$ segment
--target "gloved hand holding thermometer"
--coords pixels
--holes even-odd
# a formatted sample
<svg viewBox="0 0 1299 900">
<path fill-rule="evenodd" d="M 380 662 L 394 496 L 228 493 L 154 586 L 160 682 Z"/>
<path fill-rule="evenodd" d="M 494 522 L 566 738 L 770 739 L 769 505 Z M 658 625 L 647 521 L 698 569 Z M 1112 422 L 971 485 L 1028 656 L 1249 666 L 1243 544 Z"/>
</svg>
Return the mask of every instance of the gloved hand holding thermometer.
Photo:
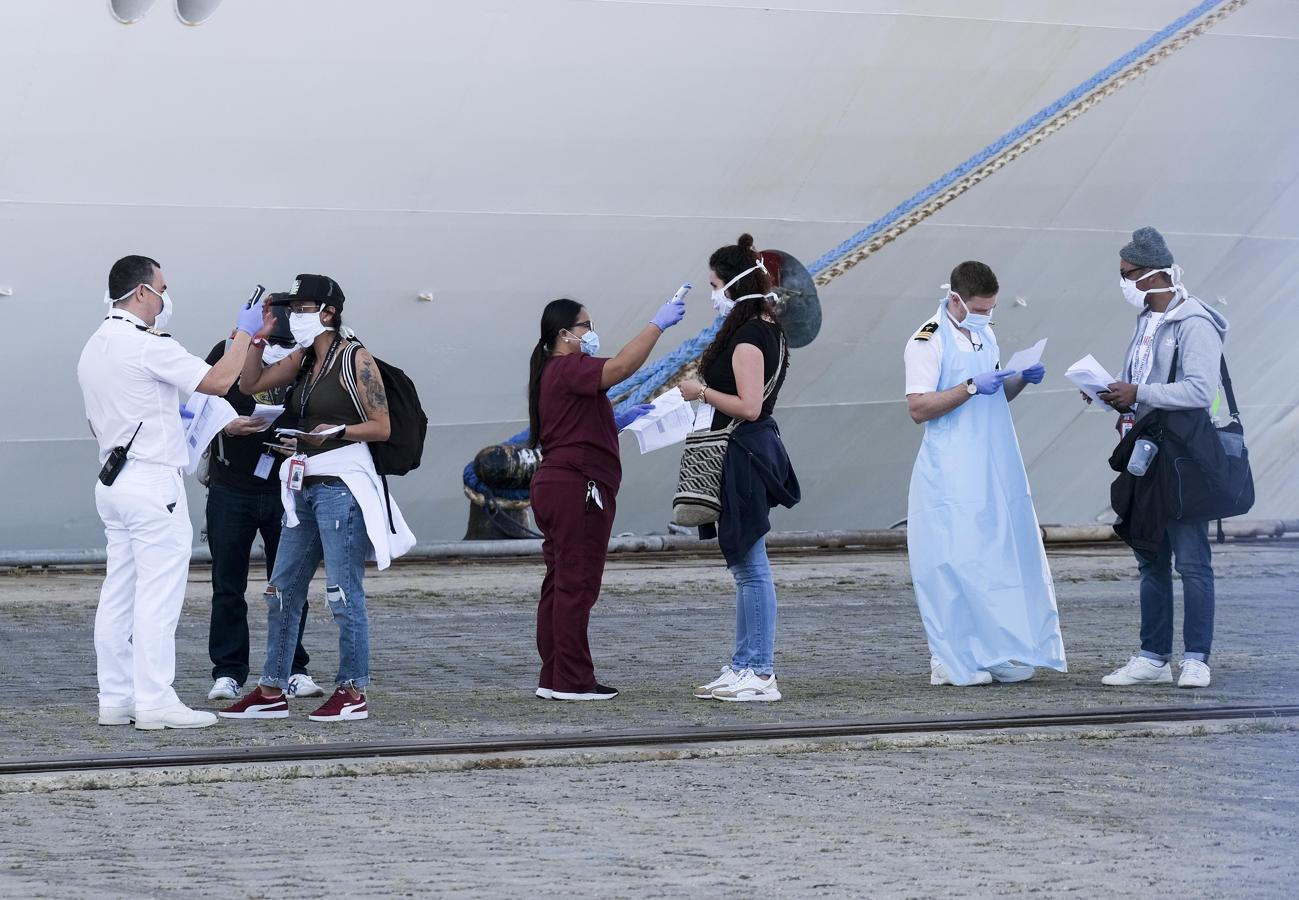
<svg viewBox="0 0 1299 900">
<path fill-rule="evenodd" d="M 261 300 L 265 290 L 264 286 L 258 284 L 250 297 L 240 308 L 236 324 L 236 330 L 241 331 L 253 338 L 264 326 L 264 314 Z"/>
<path fill-rule="evenodd" d="M 678 290 L 672 298 L 665 302 L 655 315 L 651 322 L 662 331 L 666 331 L 670 327 L 678 323 L 683 319 L 685 312 L 685 296 L 692 288 L 691 283 L 685 283 Z"/>
</svg>

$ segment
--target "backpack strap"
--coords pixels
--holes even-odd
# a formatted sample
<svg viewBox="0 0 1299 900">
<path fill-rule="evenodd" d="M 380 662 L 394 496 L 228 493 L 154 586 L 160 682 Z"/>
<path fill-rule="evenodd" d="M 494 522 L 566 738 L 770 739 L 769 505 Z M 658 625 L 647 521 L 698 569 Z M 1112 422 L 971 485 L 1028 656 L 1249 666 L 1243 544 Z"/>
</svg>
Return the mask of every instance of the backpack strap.
<svg viewBox="0 0 1299 900">
<path fill-rule="evenodd" d="M 362 404 L 356 377 L 356 368 L 355 357 L 356 351 L 361 345 L 356 341 L 350 341 L 344 350 L 340 365 L 340 380 L 352 401 L 359 417 L 364 421 L 368 420 L 368 416 Z"/>
</svg>

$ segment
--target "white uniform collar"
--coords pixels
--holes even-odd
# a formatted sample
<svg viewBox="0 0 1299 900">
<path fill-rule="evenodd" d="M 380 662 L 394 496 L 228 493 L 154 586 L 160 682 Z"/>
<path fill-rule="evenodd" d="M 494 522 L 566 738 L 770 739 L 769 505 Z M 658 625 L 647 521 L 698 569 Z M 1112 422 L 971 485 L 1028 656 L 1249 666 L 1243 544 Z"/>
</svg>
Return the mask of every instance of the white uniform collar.
<svg viewBox="0 0 1299 900">
<path fill-rule="evenodd" d="M 123 319 L 144 328 L 150 328 L 142 319 L 126 310 L 114 307 L 108 314 L 108 318 L 116 318 Z"/>
</svg>

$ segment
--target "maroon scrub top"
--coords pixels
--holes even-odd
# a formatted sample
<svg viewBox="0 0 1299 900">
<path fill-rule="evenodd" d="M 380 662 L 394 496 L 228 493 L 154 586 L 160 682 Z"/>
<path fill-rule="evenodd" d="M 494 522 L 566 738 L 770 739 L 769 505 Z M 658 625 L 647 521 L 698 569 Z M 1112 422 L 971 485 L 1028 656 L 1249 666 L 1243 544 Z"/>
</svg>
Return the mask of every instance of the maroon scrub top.
<svg viewBox="0 0 1299 900">
<path fill-rule="evenodd" d="M 541 375 L 539 408 L 541 447 L 543 454 L 542 468 L 565 468 L 595 480 L 616 492 L 621 482 L 621 467 L 616 426 L 611 405 L 600 383 L 606 359 L 574 353 L 550 358 Z"/>
</svg>

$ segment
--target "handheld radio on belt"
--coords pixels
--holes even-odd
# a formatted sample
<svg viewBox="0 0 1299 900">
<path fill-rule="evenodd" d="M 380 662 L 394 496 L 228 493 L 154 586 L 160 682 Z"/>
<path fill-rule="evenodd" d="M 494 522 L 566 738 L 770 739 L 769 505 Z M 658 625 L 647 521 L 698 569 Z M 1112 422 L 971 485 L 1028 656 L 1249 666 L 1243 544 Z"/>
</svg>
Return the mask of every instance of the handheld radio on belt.
<svg viewBox="0 0 1299 900">
<path fill-rule="evenodd" d="M 140 422 L 127 445 L 115 447 L 111 450 L 98 476 L 100 482 L 106 486 L 111 486 L 120 472 L 127 458 L 128 453 L 143 423 Z"/>
</svg>

